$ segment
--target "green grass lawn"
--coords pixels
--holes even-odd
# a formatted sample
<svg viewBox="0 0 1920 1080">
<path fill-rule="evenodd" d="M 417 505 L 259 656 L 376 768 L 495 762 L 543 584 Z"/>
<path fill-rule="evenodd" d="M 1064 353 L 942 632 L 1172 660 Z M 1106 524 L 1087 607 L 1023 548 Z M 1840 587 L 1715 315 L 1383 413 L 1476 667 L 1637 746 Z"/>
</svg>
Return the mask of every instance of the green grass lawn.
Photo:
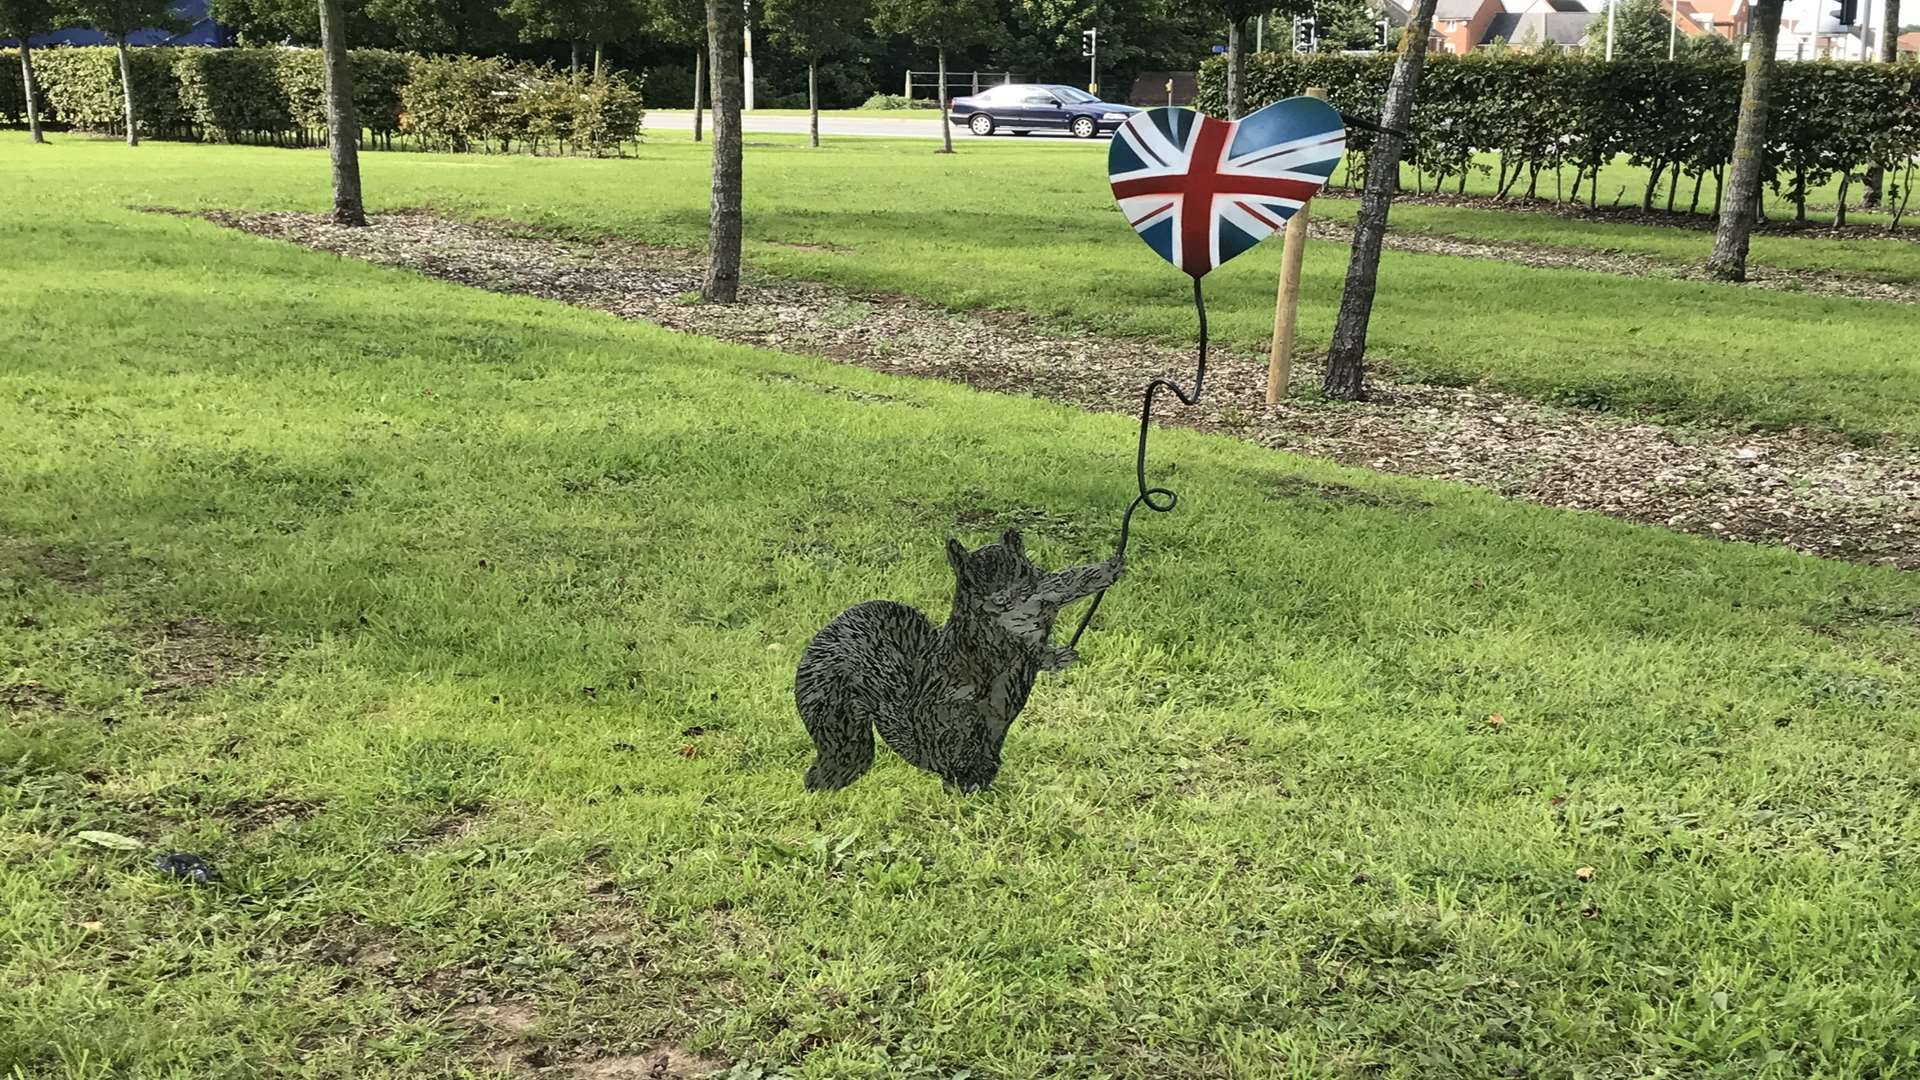
<svg viewBox="0 0 1920 1080">
<path fill-rule="evenodd" d="M 1370 347 L 1408 378 L 1452 383 L 1481 383 L 1584 406 L 1655 409 L 1673 419 L 1841 430 L 1862 438 L 1920 436 L 1920 369 L 1911 361 L 1912 310 L 1902 305 L 1389 252 L 1384 261 Z M 1099 153 L 993 143 L 939 156 L 924 142 L 850 138 L 815 152 L 798 137 L 752 136 L 747 161 L 747 256 L 762 271 L 926 297 L 958 308 L 1005 307 L 1108 332 L 1188 340 L 1194 327 L 1186 279 L 1146 252 L 1113 206 Z M 639 158 L 602 161 L 398 154 L 367 155 L 367 186 L 374 208 L 429 205 L 446 212 L 694 247 L 705 246 L 707 147 L 667 134 L 648 143 Z M 0 141 L 0 181 L 27 190 L 82 191 L 98 204 L 318 208 L 325 202 L 325 163 L 313 152 L 154 143 L 134 158 L 118 143 L 68 138 L 31 153 L 17 134 Z M 1280 245 L 1270 243 L 1208 277 L 1215 334 L 1239 346 L 1264 349 L 1270 333 Z M 1324 347 L 1348 255 L 1340 244 L 1316 243 L 1307 251 L 1301 330 L 1306 350 Z M 1402 207 L 1394 220 L 1418 228 L 1428 207 Z M 1907 265 L 1920 265 L 1920 248 L 1904 249 Z"/>
<path fill-rule="evenodd" d="M 891 758 L 845 794 L 809 798 L 798 786 L 810 749 L 788 700 L 793 662 L 811 632 L 848 603 L 885 595 L 939 610 L 950 594 L 940 539 L 1027 521 L 1030 547 L 1051 564 L 1102 556 L 1131 487 L 1131 421 L 703 341 L 524 298 L 496 296 L 126 208 L 126 204 L 317 205 L 325 159 L 281 151 L 67 144 L 35 157 L 8 143 L 0 177 L 0 651 L 0 1075 L 41 1078 L 572 1076 L 575 1064 L 675 1042 L 763 1077 L 1889 1077 L 1920 1070 L 1913 973 L 1920 968 L 1920 737 L 1914 578 L 1335 468 L 1176 430 L 1156 437 L 1156 466 L 1183 494 L 1178 513 L 1141 522 L 1131 565 L 1072 673 L 1039 686 L 993 792 L 961 799 Z M 950 159 L 879 147 L 848 156 L 899 176 L 900 189 L 827 204 L 833 157 L 756 151 L 752 253 L 782 270 L 885 282 L 1173 333 L 1178 285 L 1140 270 L 1145 254 L 1034 208 L 1095 209 L 1096 187 L 1009 152 Z M 641 161 L 591 163 L 377 155 L 367 165 L 375 198 L 686 241 L 693 156 L 665 145 Z M 947 218 L 909 215 L 946 173 L 1033 191 L 998 221 L 984 192 L 946 195 Z M 162 879 L 147 863 L 169 849 L 202 853 L 224 873 L 208 888 Z M 1218 289 L 1223 320 L 1249 333 L 1260 264 Z M 1420 261 L 1395 260 L 1383 335 L 1411 317 Z M 1756 319 L 1818 309 L 1741 296 Z M 850 245 L 832 258 L 774 244 L 804 238 Z M 97 829 L 145 844 L 125 852 L 76 839 Z"/>
<path fill-rule="evenodd" d="M 1712 231 L 1613 221 L 1567 218 L 1537 211 L 1403 204 L 1392 209 L 1391 224 L 1395 230 L 1499 243 L 1522 243 L 1623 252 L 1655 258 L 1681 267 L 1704 264 L 1712 243 Z M 1842 239 L 1761 233 L 1752 236 L 1750 265 L 1758 270 L 1773 269 L 1813 274 L 1832 272 L 1890 282 L 1920 282 L 1920 244 L 1906 228 L 1893 235 L 1868 234 Z M 1325 212 L 1337 220 L 1352 220 L 1358 200 L 1340 199 L 1330 203 Z"/>
</svg>

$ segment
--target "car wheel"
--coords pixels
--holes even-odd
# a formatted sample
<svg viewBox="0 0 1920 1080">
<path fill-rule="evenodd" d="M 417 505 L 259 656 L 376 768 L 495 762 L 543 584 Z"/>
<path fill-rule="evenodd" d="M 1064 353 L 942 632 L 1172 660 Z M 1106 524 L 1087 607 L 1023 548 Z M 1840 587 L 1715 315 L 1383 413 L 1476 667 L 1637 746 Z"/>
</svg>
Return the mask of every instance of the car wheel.
<svg viewBox="0 0 1920 1080">
<path fill-rule="evenodd" d="M 1074 119 L 1071 125 L 1071 131 L 1076 137 L 1084 139 L 1092 138 L 1097 132 L 1097 125 L 1091 117 L 1081 116 Z"/>
<path fill-rule="evenodd" d="M 969 121 L 969 127 L 973 134 L 980 136 L 987 136 L 993 134 L 995 126 L 993 118 L 989 115 L 984 113 L 976 113 Z"/>
</svg>

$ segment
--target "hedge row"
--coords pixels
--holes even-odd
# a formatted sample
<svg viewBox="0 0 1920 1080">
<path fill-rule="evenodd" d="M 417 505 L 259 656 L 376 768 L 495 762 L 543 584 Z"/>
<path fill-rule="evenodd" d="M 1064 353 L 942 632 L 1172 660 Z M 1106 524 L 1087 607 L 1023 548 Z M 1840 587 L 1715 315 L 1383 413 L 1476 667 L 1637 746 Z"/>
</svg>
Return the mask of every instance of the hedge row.
<svg viewBox="0 0 1920 1080">
<path fill-rule="evenodd" d="M 499 59 L 417 56 L 380 50 L 353 51 L 356 112 L 371 145 L 394 146 L 394 135 L 410 135 L 421 148 L 461 151 L 568 150 L 605 156 L 639 137 L 644 116 L 639 89 L 621 78 L 593 79 Z M 137 109 L 143 134 L 163 138 L 297 145 L 320 144 L 326 130 L 323 59 L 318 50 L 283 48 L 141 48 L 129 54 Z M 77 130 L 123 134 L 122 90 L 116 52 L 110 47 L 36 49 L 34 57 L 46 120 Z M 24 122 L 24 93 L 17 50 L 0 50 L 0 121 Z"/>
<path fill-rule="evenodd" d="M 1408 161 L 1438 185 L 1452 178 L 1462 190 L 1469 170 L 1495 176 L 1497 193 L 1538 195 L 1542 173 L 1555 178 L 1564 166 L 1574 169 L 1574 184 L 1551 193 L 1557 198 L 1597 200 L 1596 171 L 1621 156 L 1649 171 L 1641 205 L 1652 207 L 1663 190 L 1671 209 L 1683 177 L 1690 181 L 1693 206 L 1707 177 L 1718 188 L 1730 160 L 1745 70 L 1739 62 L 1713 59 L 1613 61 L 1546 53 L 1504 52 L 1430 56 L 1416 99 Z M 1804 217 L 1806 192 L 1836 175 L 1850 177 L 1877 163 L 1903 176 L 1920 151 L 1920 66 L 1791 61 L 1777 66 L 1769 125 L 1770 165 L 1776 191 L 1793 201 Z M 1356 116 L 1379 117 L 1394 56 L 1260 54 L 1249 58 L 1247 104 L 1250 109 L 1321 85 L 1335 106 Z M 1224 115 L 1225 63 L 1215 58 L 1202 67 L 1197 105 L 1203 110 Z M 1348 136 L 1361 170 L 1375 136 L 1353 128 Z M 1498 154 L 1494 165 L 1478 155 Z"/>
</svg>

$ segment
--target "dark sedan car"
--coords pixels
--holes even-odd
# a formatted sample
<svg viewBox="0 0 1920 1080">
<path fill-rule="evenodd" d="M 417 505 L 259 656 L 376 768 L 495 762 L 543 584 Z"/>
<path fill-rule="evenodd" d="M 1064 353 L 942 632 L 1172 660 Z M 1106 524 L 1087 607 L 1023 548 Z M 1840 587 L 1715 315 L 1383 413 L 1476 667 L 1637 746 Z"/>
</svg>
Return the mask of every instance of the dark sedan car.
<svg viewBox="0 0 1920 1080">
<path fill-rule="evenodd" d="M 987 136 L 1003 129 L 1023 134 L 1030 131 L 1064 131 L 1084 139 L 1111 132 L 1140 110 L 1131 106 L 1104 102 L 1085 91 L 1067 85 L 1007 84 L 986 89 L 976 95 L 953 98 L 948 105 L 950 122 L 964 125 L 977 135 Z"/>
</svg>

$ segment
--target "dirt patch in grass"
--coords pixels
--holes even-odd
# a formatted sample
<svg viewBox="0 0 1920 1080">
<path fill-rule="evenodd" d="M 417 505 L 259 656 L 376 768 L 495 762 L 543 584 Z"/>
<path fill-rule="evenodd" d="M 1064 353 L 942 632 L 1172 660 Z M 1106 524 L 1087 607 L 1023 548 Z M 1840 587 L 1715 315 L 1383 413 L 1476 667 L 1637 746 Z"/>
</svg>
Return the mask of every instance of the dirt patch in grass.
<svg viewBox="0 0 1920 1080">
<path fill-rule="evenodd" d="M 705 1055 L 696 1055 L 675 1046 L 664 1046 L 639 1054 L 610 1057 L 572 1066 L 571 1071 L 560 1074 L 582 1080 L 699 1080 L 729 1067 L 725 1061 Z"/>
<path fill-rule="evenodd" d="M 45 545 L 30 543 L 0 534 L 0 557 L 19 564 L 35 576 L 47 579 L 64 588 L 84 592 L 96 591 L 101 584 L 87 559 L 76 553 Z"/>
<path fill-rule="evenodd" d="M 538 1026 L 539 1018 L 533 1006 L 527 1002 L 509 1001 L 510 1002 L 469 1005 L 458 1007 L 451 1013 L 455 1018 L 472 1026 L 486 1034 L 515 1039 L 525 1036 Z"/>
<path fill-rule="evenodd" d="M 434 818 L 417 832 L 392 843 L 390 849 L 398 852 L 420 847 L 456 842 L 477 832 L 485 825 L 490 808 L 485 803 L 473 803 L 455 806 Z"/>
<path fill-rule="evenodd" d="M 213 621 L 195 617 L 167 621 L 147 633 L 148 643 L 140 650 L 140 665 L 147 678 L 146 696 L 157 696 L 202 690 L 225 681 L 258 673 L 262 652 L 257 642 Z"/>
<path fill-rule="evenodd" d="M 8 713 L 17 718 L 34 713 L 54 713 L 64 709 L 66 702 L 65 695 L 33 680 L 0 687 L 0 707 L 4 707 Z"/>
<path fill-rule="evenodd" d="M 925 408 L 920 403 L 895 396 L 818 382 L 782 372 L 769 372 L 764 377 L 769 381 L 799 386 L 820 393 L 868 404 L 898 405 L 913 408 Z"/>
<path fill-rule="evenodd" d="M 1508 262 L 1538 268 L 1569 269 L 1626 276 L 1699 281 L 1725 285 L 1708 275 L 1703 263 L 1679 263 L 1612 250 L 1507 242 L 1501 243 L 1422 234 L 1390 233 L 1384 243 L 1391 250 Z M 1750 265 L 1745 287 L 1906 303 L 1920 303 L 1920 284 L 1888 282 L 1826 270 L 1816 272 Z M 1312 236 L 1345 245 L 1350 239 L 1351 225 L 1316 218 L 1310 222 Z"/>
<path fill-rule="evenodd" d="M 319 812 L 322 804 L 313 801 L 289 799 L 268 799 L 264 800 L 232 802 L 215 811 L 217 815 L 231 823 L 239 831 L 253 832 L 275 827 L 284 823 L 304 820 Z"/>
<path fill-rule="evenodd" d="M 1381 471 L 1458 481 L 1541 504 L 1584 510 L 1719 538 L 1787 544 L 1813 554 L 1912 569 L 1920 568 L 1920 448 L 1864 449 L 1802 431 L 1753 434 L 1690 430 L 1558 407 L 1498 392 L 1373 380 L 1367 403 L 1337 403 L 1297 396 L 1272 407 L 1264 402 L 1266 357 L 1216 348 L 1208 398 L 1195 409 L 1167 409 L 1168 422 Z M 340 228 L 314 214 L 217 212 L 208 218 L 235 228 L 491 290 L 539 296 L 727 341 L 807 353 L 890 373 L 945 379 L 988 390 L 1029 395 L 1100 411 L 1136 413 L 1142 384 L 1155 376 L 1191 377 L 1190 352 L 1146 341 L 1065 334 L 1012 312 L 961 316 L 904 298 L 850 293 L 813 282 L 748 279 L 737 306 L 687 304 L 704 276 L 699 254 L 613 239 L 597 244 L 520 235 L 421 214 L 389 214 L 365 229 Z"/>
<path fill-rule="evenodd" d="M 1283 477 L 1269 485 L 1267 491 L 1268 497 L 1280 500 L 1319 500 L 1327 503 L 1398 509 L 1413 509 L 1424 508 L 1431 504 L 1415 498 L 1384 493 L 1333 482 L 1317 482 L 1294 476 Z"/>
</svg>

